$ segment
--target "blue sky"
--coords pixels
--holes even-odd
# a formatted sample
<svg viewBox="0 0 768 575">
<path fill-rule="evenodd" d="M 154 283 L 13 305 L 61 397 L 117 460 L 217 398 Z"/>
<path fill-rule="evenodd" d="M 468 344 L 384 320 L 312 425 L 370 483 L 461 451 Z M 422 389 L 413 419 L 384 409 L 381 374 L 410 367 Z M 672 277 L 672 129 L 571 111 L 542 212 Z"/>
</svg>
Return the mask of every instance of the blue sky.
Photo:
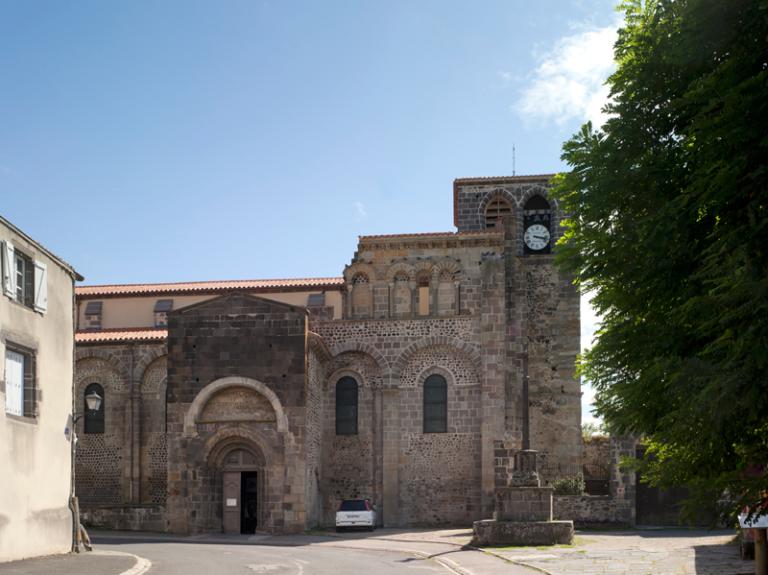
<svg viewBox="0 0 768 575">
<path fill-rule="evenodd" d="M 452 230 L 451 184 L 455 177 L 511 175 L 514 143 L 517 174 L 549 173 L 566 168 L 559 159 L 561 144 L 588 118 L 598 119 L 617 21 L 612 0 L 482 0 L 280 1 L 48 2 L 4 0 L 0 10 L 0 213 L 75 266 L 90 284 L 339 275 L 354 253 L 357 235 Z"/>
</svg>

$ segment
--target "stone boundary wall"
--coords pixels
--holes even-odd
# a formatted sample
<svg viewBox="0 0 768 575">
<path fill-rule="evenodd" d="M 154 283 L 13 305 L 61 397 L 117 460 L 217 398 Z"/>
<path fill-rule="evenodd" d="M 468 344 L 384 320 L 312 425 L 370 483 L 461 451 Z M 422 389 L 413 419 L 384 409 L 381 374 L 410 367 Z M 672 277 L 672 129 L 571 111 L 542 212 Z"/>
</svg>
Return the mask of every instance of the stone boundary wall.
<svg viewBox="0 0 768 575">
<path fill-rule="evenodd" d="M 621 499 L 610 496 L 574 495 L 554 495 L 553 514 L 555 520 L 572 520 L 577 527 L 601 526 L 605 525 L 618 526 L 631 526 L 633 521 L 632 515 L 633 502 L 625 499 Z"/>
<path fill-rule="evenodd" d="M 106 529 L 119 530 L 166 532 L 167 528 L 166 510 L 164 506 L 156 505 L 92 506 L 81 508 L 81 521 L 85 526 Z"/>
</svg>

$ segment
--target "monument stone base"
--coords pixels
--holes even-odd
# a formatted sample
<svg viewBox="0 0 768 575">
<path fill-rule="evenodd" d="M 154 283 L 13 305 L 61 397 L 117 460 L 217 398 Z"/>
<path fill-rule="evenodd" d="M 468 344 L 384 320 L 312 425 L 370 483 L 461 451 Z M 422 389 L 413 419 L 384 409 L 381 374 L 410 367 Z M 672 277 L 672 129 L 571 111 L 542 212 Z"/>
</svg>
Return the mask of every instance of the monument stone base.
<svg viewBox="0 0 768 575">
<path fill-rule="evenodd" d="M 553 499 L 553 488 L 540 486 L 536 460 L 537 451 L 532 450 L 521 450 L 515 454 L 515 468 L 510 485 L 496 490 L 494 519 L 476 521 L 473 525 L 473 546 L 525 546 L 571 544 L 573 540 L 574 529 L 572 521 L 552 521 Z"/>
<path fill-rule="evenodd" d="M 480 547 L 505 546 L 540 546 L 572 543 L 574 534 L 573 521 L 500 521 L 491 519 L 473 522 L 473 528 L 474 536 L 471 544 Z"/>
</svg>

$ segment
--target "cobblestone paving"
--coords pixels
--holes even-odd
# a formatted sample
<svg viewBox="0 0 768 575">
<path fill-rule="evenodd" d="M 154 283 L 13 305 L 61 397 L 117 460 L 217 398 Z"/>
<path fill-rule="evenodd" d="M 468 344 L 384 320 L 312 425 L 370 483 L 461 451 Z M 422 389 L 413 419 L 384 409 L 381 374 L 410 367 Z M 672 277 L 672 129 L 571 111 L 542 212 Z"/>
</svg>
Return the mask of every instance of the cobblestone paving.
<svg viewBox="0 0 768 575">
<path fill-rule="evenodd" d="M 735 535 L 730 531 L 653 530 L 649 531 L 638 530 L 623 532 L 578 532 L 573 546 L 493 549 L 494 553 L 516 563 L 535 567 L 553 575 L 738 575 L 754 573 L 754 562 L 740 560 L 738 545 L 730 543 Z"/>
</svg>

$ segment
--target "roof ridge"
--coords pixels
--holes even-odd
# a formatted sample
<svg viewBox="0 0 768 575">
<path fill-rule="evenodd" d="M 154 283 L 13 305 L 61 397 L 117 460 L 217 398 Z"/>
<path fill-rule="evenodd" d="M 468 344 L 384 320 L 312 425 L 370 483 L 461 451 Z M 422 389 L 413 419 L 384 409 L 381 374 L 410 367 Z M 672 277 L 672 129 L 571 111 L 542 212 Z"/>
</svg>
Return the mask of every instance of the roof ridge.
<svg viewBox="0 0 768 575">
<path fill-rule="evenodd" d="M 474 181 L 483 181 L 506 180 L 537 179 L 550 178 L 554 177 L 557 173 L 546 173 L 542 174 L 528 174 L 504 176 L 487 176 L 465 177 L 455 178 L 453 182 Z"/>
<path fill-rule="evenodd" d="M 84 333 L 89 334 L 105 334 L 125 332 L 157 331 L 166 331 L 167 327 L 143 326 L 137 327 L 104 328 L 96 329 L 77 329 L 76 333 L 80 334 Z"/>
<path fill-rule="evenodd" d="M 261 279 L 257 278 L 247 279 L 215 280 L 173 281 L 175 282 L 149 282 L 127 283 L 95 284 L 86 284 L 77 287 L 81 288 L 127 287 L 134 286 L 158 286 L 191 285 L 189 284 L 197 285 L 221 283 L 242 283 L 265 282 L 284 282 L 315 281 L 328 281 L 343 280 L 342 276 L 330 276 L 326 277 L 309 277 L 287 278 L 269 278 Z"/>
<path fill-rule="evenodd" d="M 487 230 L 464 231 L 434 232 L 418 232 L 394 234 L 383 234 L 361 235 L 358 239 L 375 238 L 387 238 L 410 237 L 443 236 L 447 236 L 456 237 L 472 235 L 496 234 L 501 233 L 492 229 L 485 229 Z"/>
</svg>

